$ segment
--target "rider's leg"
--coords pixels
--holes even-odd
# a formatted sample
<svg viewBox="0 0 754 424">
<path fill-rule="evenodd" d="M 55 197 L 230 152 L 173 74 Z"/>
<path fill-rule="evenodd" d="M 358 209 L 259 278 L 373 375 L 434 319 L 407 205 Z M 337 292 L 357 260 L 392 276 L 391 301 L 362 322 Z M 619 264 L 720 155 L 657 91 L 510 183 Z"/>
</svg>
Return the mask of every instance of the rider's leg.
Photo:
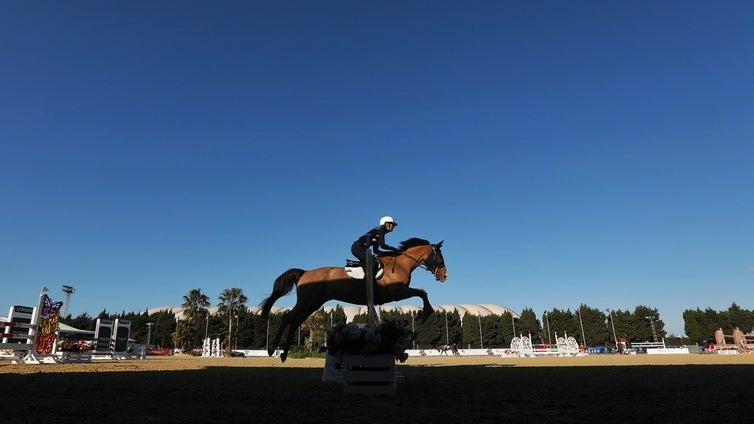
<svg viewBox="0 0 754 424">
<path fill-rule="evenodd" d="M 359 242 L 356 242 L 352 244 L 351 248 L 351 252 L 357 259 L 363 263 L 366 261 L 366 257 L 367 251 Z"/>
<path fill-rule="evenodd" d="M 377 257 L 378 256 L 372 255 L 371 265 L 371 269 L 372 275 L 376 278 L 377 273 L 379 269 L 379 261 Z"/>
<path fill-rule="evenodd" d="M 365 272 L 372 272 L 372 275 L 374 275 L 374 272 L 366 269 L 367 255 L 371 253 L 365 248 L 364 248 L 362 244 L 358 242 L 356 242 L 352 245 L 351 250 L 352 254 L 357 258 L 358 258 Z M 377 260 L 374 257 L 372 261 L 373 263 Z M 374 263 L 373 266 L 374 268 Z"/>
</svg>

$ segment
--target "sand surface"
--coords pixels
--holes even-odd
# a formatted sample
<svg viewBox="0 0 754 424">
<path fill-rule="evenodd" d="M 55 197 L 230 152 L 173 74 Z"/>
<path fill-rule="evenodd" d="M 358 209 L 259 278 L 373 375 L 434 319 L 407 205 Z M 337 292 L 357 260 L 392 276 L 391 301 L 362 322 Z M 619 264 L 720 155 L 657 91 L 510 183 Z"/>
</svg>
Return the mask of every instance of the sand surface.
<svg viewBox="0 0 754 424">
<path fill-rule="evenodd" d="M 133 422 L 214 422 L 378 423 L 587 423 L 614 420 L 630 422 L 752 422 L 751 401 L 754 396 L 754 355 L 597 355 L 561 358 L 441 357 L 412 357 L 397 367 L 404 379 L 394 396 L 345 395 L 340 384 L 322 382 L 324 359 L 289 359 L 284 364 L 277 358 L 199 358 L 181 355 L 170 357 L 149 357 L 145 360 L 98 361 L 87 364 L 16 365 L 0 360 L 0 376 L 2 423 Z"/>
</svg>

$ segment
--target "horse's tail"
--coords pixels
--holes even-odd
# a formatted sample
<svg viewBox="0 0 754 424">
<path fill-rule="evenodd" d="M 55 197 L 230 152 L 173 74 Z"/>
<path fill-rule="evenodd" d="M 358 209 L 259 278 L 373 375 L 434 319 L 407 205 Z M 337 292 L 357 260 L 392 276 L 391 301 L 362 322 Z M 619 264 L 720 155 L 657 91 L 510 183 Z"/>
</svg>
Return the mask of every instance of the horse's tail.
<svg viewBox="0 0 754 424">
<path fill-rule="evenodd" d="M 293 288 L 297 283 L 300 277 L 305 271 L 301 269 L 293 268 L 286 271 L 277 278 L 274 283 L 272 294 L 261 303 L 262 308 L 260 316 L 263 320 L 267 320 L 269 316 L 272 307 L 276 300 L 290 293 Z"/>
</svg>

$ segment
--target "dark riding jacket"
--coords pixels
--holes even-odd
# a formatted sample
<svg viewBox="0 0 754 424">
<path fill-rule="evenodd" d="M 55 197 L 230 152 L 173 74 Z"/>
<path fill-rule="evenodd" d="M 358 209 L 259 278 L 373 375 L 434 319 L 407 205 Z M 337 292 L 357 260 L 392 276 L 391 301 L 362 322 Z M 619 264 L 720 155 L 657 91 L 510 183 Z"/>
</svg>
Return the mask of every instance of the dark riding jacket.
<svg viewBox="0 0 754 424">
<path fill-rule="evenodd" d="M 379 250 L 380 248 L 386 251 L 396 252 L 398 249 L 385 243 L 385 235 L 387 231 L 385 225 L 381 225 L 372 229 L 355 241 L 352 246 L 352 253 L 363 262 L 365 259 L 365 255 L 369 248 L 371 247 L 374 254 L 379 255 L 386 253 Z"/>
</svg>

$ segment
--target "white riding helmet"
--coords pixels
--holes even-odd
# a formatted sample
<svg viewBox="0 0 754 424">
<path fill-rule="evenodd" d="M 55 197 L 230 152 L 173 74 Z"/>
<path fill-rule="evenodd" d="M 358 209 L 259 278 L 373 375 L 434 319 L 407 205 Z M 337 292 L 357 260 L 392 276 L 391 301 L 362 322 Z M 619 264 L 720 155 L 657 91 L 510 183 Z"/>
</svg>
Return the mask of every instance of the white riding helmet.
<svg viewBox="0 0 754 424">
<path fill-rule="evenodd" d="M 391 216 L 384 216 L 380 219 L 379 224 L 382 225 L 383 225 L 387 223 L 391 223 L 395 225 L 395 226 L 399 225 L 395 221 Z"/>
</svg>

